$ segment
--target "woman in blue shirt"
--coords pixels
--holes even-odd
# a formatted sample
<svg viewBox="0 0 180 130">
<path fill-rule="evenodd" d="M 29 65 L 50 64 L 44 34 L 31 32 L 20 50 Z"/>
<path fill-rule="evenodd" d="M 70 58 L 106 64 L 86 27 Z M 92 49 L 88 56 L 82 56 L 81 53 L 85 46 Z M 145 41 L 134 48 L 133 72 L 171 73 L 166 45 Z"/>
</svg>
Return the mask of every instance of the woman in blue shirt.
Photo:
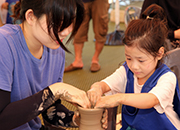
<svg viewBox="0 0 180 130">
<path fill-rule="evenodd" d="M 76 125 L 75 121 L 76 117 L 72 111 L 70 111 L 61 104 L 61 99 L 74 103 L 86 108 L 91 106 L 85 92 L 65 83 L 62 83 L 63 77 L 65 58 L 65 51 L 69 52 L 67 48 L 63 45 L 62 41 L 67 35 L 71 33 L 69 40 L 74 36 L 80 25 L 83 19 L 83 14 L 84 10 L 82 0 L 21 0 L 14 6 L 16 6 L 14 15 L 16 20 L 18 19 L 22 21 L 22 24 L 18 25 L 7 24 L 0 28 L 0 95 L 0 130 L 7 130 L 11 129 L 20 130 L 37 130 L 41 128 L 41 122 L 38 116 L 41 113 L 46 121 L 56 126 L 63 126 L 67 127 Z"/>
</svg>

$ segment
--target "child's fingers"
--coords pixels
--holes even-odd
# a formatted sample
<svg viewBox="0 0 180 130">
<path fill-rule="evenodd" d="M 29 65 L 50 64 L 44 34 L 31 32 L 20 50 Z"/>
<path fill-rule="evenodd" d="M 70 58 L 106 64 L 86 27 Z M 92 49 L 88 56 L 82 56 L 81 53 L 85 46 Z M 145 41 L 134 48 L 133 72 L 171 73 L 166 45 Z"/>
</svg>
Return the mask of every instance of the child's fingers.
<svg viewBox="0 0 180 130">
<path fill-rule="evenodd" d="M 107 109 L 104 109 L 101 122 L 102 122 L 102 127 L 103 129 L 107 129 L 108 123 L 108 113 Z"/>
</svg>

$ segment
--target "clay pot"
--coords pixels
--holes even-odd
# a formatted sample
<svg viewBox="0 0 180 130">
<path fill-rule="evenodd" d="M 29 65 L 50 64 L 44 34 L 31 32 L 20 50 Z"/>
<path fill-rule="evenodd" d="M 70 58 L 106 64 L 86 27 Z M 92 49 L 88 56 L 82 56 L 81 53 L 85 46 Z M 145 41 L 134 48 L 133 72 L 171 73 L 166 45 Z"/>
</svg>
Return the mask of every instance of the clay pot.
<svg viewBox="0 0 180 130">
<path fill-rule="evenodd" d="M 81 119 L 80 117 L 80 123 L 79 130 L 103 130 L 103 128 L 101 126 L 101 121 L 102 117 L 103 109 L 88 109 L 80 107 L 78 107 Z"/>
</svg>

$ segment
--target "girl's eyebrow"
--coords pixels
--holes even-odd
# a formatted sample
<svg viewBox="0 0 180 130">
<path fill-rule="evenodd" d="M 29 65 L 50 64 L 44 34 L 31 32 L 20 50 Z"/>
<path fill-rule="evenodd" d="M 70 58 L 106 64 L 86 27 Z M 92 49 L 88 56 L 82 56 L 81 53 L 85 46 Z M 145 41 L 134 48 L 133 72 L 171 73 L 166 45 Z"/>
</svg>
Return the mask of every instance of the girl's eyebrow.
<svg viewBox="0 0 180 130">
<path fill-rule="evenodd" d="M 138 59 L 143 59 L 143 57 L 135 57 Z"/>
<path fill-rule="evenodd" d="M 134 57 L 138 59 L 143 59 L 143 57 Z M 125 56 L 131 57 L 131 56 L 125 53 Z"/>
<path fill-rule="evenodd" d="M 131 56 L 125 53 L 125 56 L 129 56 L 129 57 Z"/>
</svg>

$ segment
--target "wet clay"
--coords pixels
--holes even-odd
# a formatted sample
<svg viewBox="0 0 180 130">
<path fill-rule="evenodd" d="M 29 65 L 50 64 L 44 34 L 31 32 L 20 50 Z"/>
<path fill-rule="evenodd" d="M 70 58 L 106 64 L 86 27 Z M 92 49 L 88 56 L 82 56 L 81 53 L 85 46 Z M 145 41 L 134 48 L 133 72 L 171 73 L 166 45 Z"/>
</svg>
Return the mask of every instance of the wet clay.
<svg viewBox="0 0 180 130">
<path fill-rule="evenodd" d="M 101 126 L 101 122 L 103 111 L 103 109 L 88 109 L 80 107 L 78 107 L 81 119 L 80 117 L 80 123 L 79 130 L 104 130 Z"/>
</svg>

